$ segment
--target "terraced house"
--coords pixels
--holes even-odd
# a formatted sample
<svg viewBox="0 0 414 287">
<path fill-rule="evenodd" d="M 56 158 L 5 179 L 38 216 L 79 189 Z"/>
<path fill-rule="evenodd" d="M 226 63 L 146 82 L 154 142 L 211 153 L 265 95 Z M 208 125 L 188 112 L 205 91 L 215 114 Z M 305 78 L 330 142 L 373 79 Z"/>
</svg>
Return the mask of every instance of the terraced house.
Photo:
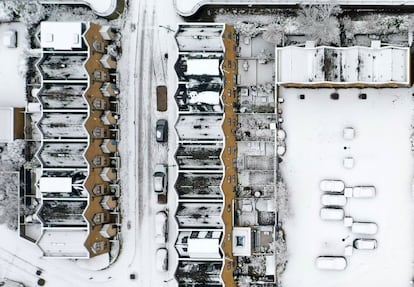
<svg viewBox="0 0 414 287">
<path fill-rule="evenodd" d="M 39 163 L 26 178 L 26 188 L 21 194 L 20 235 L 36 244 L 41 250 L 44 257 L 63 258 L 88 258 L 118 250 L 118 228 L 120 220 L 118 205 L 118 199 L 120 194 L 118 172 L 120 161 L 117 148 L 118 140 L 118 110 L 117 97 L 119 93 L 116 83 L 116 55 L 108 52 L 108 47 L 118 36 L 112 28 L 91 23 L 71 22 L 41 22 L 39 37 L 42 55 L 36 66 L 40 76 L 40 86 L 32 102 L 28 104 L 27 115 L 39 136 L 32 139 L 38 142 L 38 149 L 35 156 Z"/>
<path fill-rule="evenodd" d="M 231 259 L 231 254 L 227 254 L 222 245 L 224 240 L 230 247 L 232 242 L 226 239 L 224 222 L 222 218 L 225 200 L 222 185 L 228 171 L 222 159 L 223 151 L 226 147 L 225 135 L 223 129 L 225 105 L 230 105 L 223 101 L 223 94 L 228 92 L 225 79 L 225 74 L 231 74 L 230 70 L 225 69 L 226 54 L 225 37 L 234 42 L 234 31 L 232 27 L 221 24 L 195 24 L 187 23 L 179 25 L 176 35 L 176 40 L 179 50 L 179 55 L 175 67 L 178 78 L 178 85 L 175 97 L 179 112 L 176 128 L 179 144 L 175 156 L 178 166 L 178 176 L 175 186 L 178 196 L 178 207 L 175 215 L 179 226 L 178 235 L 175 246 L 179 256 L 178 266 L 175 275 L 180 286 L 223 286 L 223 280 L 221 274 L 224 267 L 226 258 Z M 232 217 L 228 213 L 226 217 Z"/>
</svg>

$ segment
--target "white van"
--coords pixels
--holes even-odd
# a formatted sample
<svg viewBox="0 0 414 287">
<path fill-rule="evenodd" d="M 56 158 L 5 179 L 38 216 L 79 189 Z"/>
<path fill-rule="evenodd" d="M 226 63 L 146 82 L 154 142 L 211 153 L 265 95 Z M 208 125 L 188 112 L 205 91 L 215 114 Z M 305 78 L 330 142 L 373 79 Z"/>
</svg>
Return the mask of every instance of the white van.
<svg viewBox="0 0 414 287">
<path fill-rule="evenodd" d="M 375 197 L 376 193 L 376 190 L 374 186 L 356 186 L 354 187 L 353 188 L 353 197 L 360 198 L 371 198 Z"/>
<path fill-rule="evenodd" d="M 321 191 L 328 192 L 338 193 L 342 193 L 345 187 L 345 185 L 343 181 L 339 180 L 322 180 L 320 183 L 320 187 Z"/>
<path fill-rule="evenodd" d="M 347 266 L 347 262 L 345 258 L 341 256 L 321 256 L 316 259 L 316 266 L 318 269 L 325 270 L 344 270 Z"/>
<path fill-rule="evenodd" d="M 160 211 L 156 214 L 155 219 L 155 240 L 157 244 L 165 244 L 167 240 L 168 226 L 167 227 L 168 219 L 167 215 L 165 211 Z"/>
<path fill-rule="evenodd" d="M 345 206 L 347 201 L 346 197 L 344 195 L 338 194 L 322 194 L 321 197 L 321 204 L 325 206 Z"/>
<path fill-rule="evenodd" d="M 353 241 L 353 245 L 355 249 L 366 250 L 372 250 L 377 248 L 377 241 L 374 239 L 370 239 L 358 238 Z"/>
<path fill-rule="evenodd" d="M 161 248 L 156 251 L 156 267 L 158 271 L 163 272 L 168 270 L 168 252 L 166 248 Z"/>
<path fill-rule="evenodd" d="M 325 207 L 320 209 L 320 216 L 322 220 L 334 221 L 343 220 L 344 218 L 344 212 L 342 208 L 329 208 Z"/>
<path fill-rule="evenodd" d="M 378 229 L 378 227 L 376 223 L 370 222 L 353 222 L 351 229 L 352 232 L 358 234 L 364 234 L 373 235 L 377 233 Z"/>
</svg>

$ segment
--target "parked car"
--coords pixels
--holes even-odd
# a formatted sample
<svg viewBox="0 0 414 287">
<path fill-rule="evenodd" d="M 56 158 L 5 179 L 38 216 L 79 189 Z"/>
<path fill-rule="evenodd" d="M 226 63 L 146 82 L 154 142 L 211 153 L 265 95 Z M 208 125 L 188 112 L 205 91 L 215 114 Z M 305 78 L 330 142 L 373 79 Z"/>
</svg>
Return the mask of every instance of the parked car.
<svg viewBox="0 0 414 287">
<path fill-rule="evenodd" d="M 168 269 L 168 252 L 166 248 L 159 248 L 156 252 L 156 267 L 158 271 L 163 272 L 167 271 Z"/>
<path fill-rule="evenodd" d="M 325 206 L 345 206 L 347 201 L 346 197 L 344 195 L 338 194 L 330 194 L 326 193 L 321 195 L 321 204 Z"/>
<path fill-rule="evenodd" d="M 365 198 L 372 198 L 376 196 L 376 188 L 373 186 L 357 186 L 353 187 L 348 187 L 344 189 L 344 194 L 346 197 Z"/>
<path fill-rule="evenodd" d="M 155 167 L 154 171 L 153 178 L 154 191 L 158 193 L 166 193 L 167 191 L 167 180 L 168 182 L 167 175 L 167 167 L 162 164 L 157 164 Z"/>
<path fill-rule="evenodd" d="M 156 141 L 159 142 L 167 142 L 168 140 L 168 121 L 164 119 L 161 119 L 156 122 Z"/>
<path fill-rule="evenodd" d="M 168 218 L 167 213 L 163 211 L 160 211 L 156 213 L 155 220 L 155 240 L 157 244 L 165 244 L 167 240 L 168 230 Z"/>
<path fill-rule="evenodd" d="M 161 86 L 157 86 L 156 90 L 157 98 L 157 110 L 161 112 L 165 112 L 167 109 L 167 87 L 163 85 L 159 85 Z"/>
<path fill-rule="evenodd" d="M 377 248 L 377 241 L 374 239 L 370 239 L 358 238 L 353 241 L 353 244 L 354 248 L 364 250 L 372 250 Z"/>
<path fill-rule="evenodd" d="M 341 256 L 321 256 L 316 259 L 316 265 L 318 269 L 327 270 L 344 270 L 347 266 L 347 262 L 345 258 Z"/>
<path fill-rule="evenodd" d="M 375 197 L 376 193 L 376 190 L 374 186 L 356 186 L 354 187 L 353 188 L 353 197 L 364 198 L 370 198 Z"/>
<path fill-rule="evenodd" d="M 344 219 L 344 212 L 342 208 L 335 208 L 329 207 L 325 207 L 320 209 L 320 216 L 322 220 L 335 221 Z"/>
<path fill-rule="evenodd" d="M 353 222 L 351 229 L 352 232 L 358 234 L 362 234 L 373 235 L 377 233 L 378 229 L 378 227 L 376 223 L 370 222 Z"/>
<path fill-rule="evenodd" d="M 343 181 L 339 180 L 322 180 L 320 183 L 320 189 L 325 192 L 331 192 L 338 193 L 342 193 L 345 187 L 345 185 Z"/>
</svg>

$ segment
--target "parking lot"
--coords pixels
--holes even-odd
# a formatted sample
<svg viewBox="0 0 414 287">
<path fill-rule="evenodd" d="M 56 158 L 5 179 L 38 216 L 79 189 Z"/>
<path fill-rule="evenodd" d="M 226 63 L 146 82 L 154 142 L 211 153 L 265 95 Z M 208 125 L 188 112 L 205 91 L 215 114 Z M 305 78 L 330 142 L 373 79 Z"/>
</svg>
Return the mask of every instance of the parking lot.
<svg viewBox="0 0 414 287">
<path fill-rule="evenodd" d="M 285 225 L 289 257 L 286 271 L 283 276 L 283 285 L 287 287 L 308 286 L 328 287 L 371 286 L 409 286 L 413 276 L 413 244 L 414 240 L 412 183 L 413 165 L 410 137 L 412 132 L 413 108 L 412 91 L 408 89 L 346 89 L 338 90 L 339 100 L 332 100 L 329 95 L 335 91 L 328 89 L 287 89 L 281 88 L 280 92 L 285 101 L 282 105 L 284 122 L 281 127 L 287 132 L 286 142 L 287 150 L 280 168 L 290 193 L 291 215 Z M 374 235 L 365 235 L 352 233 L 349 227 L 345 227 L 343 221 L 322 221 L 320 215 L 322 190 L 318 186 L 323 179 L 339 179 L 345 182 L 345 186 L 370 185 L 375 186 L 377 194 L 374 198 L 348 198 L 344 210 L 345 216 L 351 216 L 355 221 L 372 222 L 378 224 L 378 232 Z M 332 271 L 318 270 L 315 265 L 315 261 L 318 256 L 344 256 L 345 246 L 352 245 L 355 238 L 372 238 L 377 240 L 377 250 L 353 250 L 353 255 L 345 256 L 348 265 L 344 271 Z M 352 127 L 356 133 L 353 139 L 344 139 L 343 132 L 345 127 Z M 344 158 L 353 158 L 353 165 L 344 166 Z M 367 94 L 367 99 L 363 100 L 357 96 L 362 92 Z M 299 94 L 305 95 L 301 100 Z"/>
</svg>

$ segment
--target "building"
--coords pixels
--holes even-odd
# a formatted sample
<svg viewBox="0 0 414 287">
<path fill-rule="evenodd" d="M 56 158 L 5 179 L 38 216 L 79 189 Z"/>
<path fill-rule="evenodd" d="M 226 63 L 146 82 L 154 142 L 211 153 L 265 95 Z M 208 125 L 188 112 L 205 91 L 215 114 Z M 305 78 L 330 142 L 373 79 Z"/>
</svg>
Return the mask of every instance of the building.
<svg viewBox="0 0 414 287">
<path fill-rule="evenodd" d="M 117 150 L 118 140 L 118 109 L 117 96 L 119 92 L 116 86 L 117 78 L 116 69 L 103 63 L 109 58 L 115 62 L 115 57 L 107 54 L 107 47 L 116 35 L 110 27 L 105 27 L 92 23 L 70 22 L 41 22 L 40 27 L 39 42 L 41 43 L 42 55 L 36 65 L 40 76 L 40 87 L 35 96 L 36 101 L 28 104 L 27 112 L 32 120 L 32 124 L 40 135 L 32 140 L 38 141 L 35 157 L 40 164 L 25 175 L 25 189 L 22 195 L 21 212 L 19 226 L 20 236 L 35 243 L 41 250 L 44 257 L 57 258 L 88 258 L 104 254 L 109 257 L 110 249 L 118 247 L 118 230 L 120 222 L 118 200 L 120 193 L 118 182 L 119 155 Z"/>
<path fill-rule="evenodd" d="M 288 87 L 406 87 L 411 84 L 410 73 L 410 47 L 397 47 L 389 46 L 381 47 L 380 41 L 373 41 L 371 47 L 327 47 L 323 46 L 317 47 L 297 47 L 293 46 L 283 47 L 276 47 L 276 73 L 275 78 L 276 84 Z M 302 69 L 296 69 L 299 65 Z"/>
<path fill-rule="evenodd" d="M 178 176 L 175 186 L 178 196 L 178 207 L 175 215 L 179 228 L 175 247 L 178 253 L 179 261 L 175 276 L 180 286 L 224 286 L 220 270 L 224 267 L 226 254 L 224 253 L 221 245 L 224 239 L 225 230 L 222 217 L 224 202 L 224 196 L 222 188 L 222 182 L 225 176 L 225 168 L 221 156 L 225 147 L 225 138 L 222 127 L 224 120 L 224 114 L 225 106 L 222 100 L 223 94 L 226 90 L 225 74 L 229 72 L 223 69 L 227 58 L 226 50 L 223 39 L 227 37 L 234 40 L 234 31 L 230 26 L 215 23 L 199 24 L 186 23 L 179 25 L 175 36 L 179 52 L 175 68 L 178 78 L 178 85 L 175 96 L 179 112 L 177 122 L 175 126 L 178 137 L 178 149 L 175 155 L 178 166 Z"/>
</svg>

